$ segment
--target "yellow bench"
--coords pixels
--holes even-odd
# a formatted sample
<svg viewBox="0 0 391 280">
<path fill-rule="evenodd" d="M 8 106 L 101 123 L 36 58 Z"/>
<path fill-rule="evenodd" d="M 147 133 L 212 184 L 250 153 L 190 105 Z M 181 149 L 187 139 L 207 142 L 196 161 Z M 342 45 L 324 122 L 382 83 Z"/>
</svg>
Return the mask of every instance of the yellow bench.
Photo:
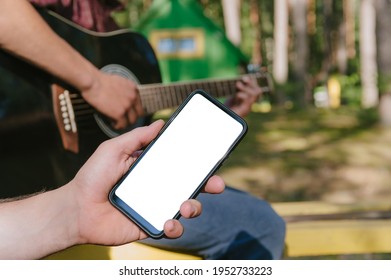
<svg viewBox="0 0 391 280">
<path fill-rule="evenodd" d="M 379 202 L 344 205 L 316 201 L 308 202 L 296 202 L 274 203 L 273 207 L 287 222 L 286 248 L 285 257 L 299 257 L 329 255 L 375 253 L 387 253 L 391 251 L 391 202 Z M 88 245 L 76 246 L 48 257 L 46 259 L 127 259 L 132 260 L 186 259 L 191 260 L 202 259 L 196 256 L 178 253 L 155 248 L 137 242 L 121 246 L 111 247 Z"/>
<path fill-rule="evenodd" d="M 67 260 L 71 259 L 82 260 L 110 260 L 108 259 L 117 260 L 194 260 L 201 259 L 200 257 L 191 255 L 168 251 L 145 245 L 140 243 L 135 242 L 128 244 L 114 247 L 93 245 L 81 245 L 70 248 L 47 257 L 44 259 L 53 260 Z"/>
<path fill-rule="evenodd" d="M 294 257 L 351 254 L 380 253 L 391 253 L 391 202 L 386 201 L 382 202 L 378 201 L 374 202 L 359 203 L 346 205 L 335 204 L 317 201 L 311 202 L 300 202 L 278 203 L 272 205 L 279 214 L 283 216 L 287 223 L 286 248 L 285 257 Z"/>
</svg>

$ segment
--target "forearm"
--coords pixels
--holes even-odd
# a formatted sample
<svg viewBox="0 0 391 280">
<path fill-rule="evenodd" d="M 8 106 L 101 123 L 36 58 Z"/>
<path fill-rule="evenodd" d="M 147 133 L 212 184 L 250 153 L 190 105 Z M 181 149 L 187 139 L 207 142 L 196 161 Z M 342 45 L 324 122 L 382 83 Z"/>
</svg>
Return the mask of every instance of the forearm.
<svg viewBox="0 0 391 280">
<path fill-rule="evenodd" d="M 37 259 L 71 246 L 78 242 L 78 229 L 77 208 L 74 204 L 76 200 L 72 197 L 72 193 L 67 186 L 55 190 L 30 197 L 29 198 L 0 204 L 0 259 Z"/>
<path fill-rule="evenodd" d="M 67 43 L 53 32 L 27 0 L 2 0 L 0 3 L 0 47 L 34 64 L 73 86 L 82 91 L 92 86 L 97 70 L 89 61 L 85 59 Z"/>
</svg>

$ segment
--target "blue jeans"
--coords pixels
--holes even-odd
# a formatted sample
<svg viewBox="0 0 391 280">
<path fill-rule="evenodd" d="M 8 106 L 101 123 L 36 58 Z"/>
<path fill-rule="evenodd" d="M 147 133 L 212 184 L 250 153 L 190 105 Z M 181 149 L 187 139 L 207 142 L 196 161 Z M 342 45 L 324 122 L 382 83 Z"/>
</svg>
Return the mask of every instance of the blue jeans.
<svg viewBox="0 0 391 280">
<path fill-rule="evenodd" d="M 154 240 L 150 238 L 142 242 L 144 243 L 165 249 L 197 255 L 207 259 L 280 259 L 283 253 L 285 242 L 285 222 L 272 208 L 267 202 L 242 191 L 227 187 L 223 194 L 214 195 L 208 194 L 200 194 L 197 199 L 202 202 L 203 208 L 202 213 L 199 217 L 192 219 L 180 219 L 185 229 L 184 235 L 177 239 L 166 239 Z"/>
</svg>

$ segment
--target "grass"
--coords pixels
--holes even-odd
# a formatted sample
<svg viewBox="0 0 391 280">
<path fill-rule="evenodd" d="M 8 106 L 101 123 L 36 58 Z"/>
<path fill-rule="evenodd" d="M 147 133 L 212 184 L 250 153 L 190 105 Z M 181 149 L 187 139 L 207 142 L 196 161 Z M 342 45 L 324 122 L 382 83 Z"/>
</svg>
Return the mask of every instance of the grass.
<svg viewBox="0 0 391 280">
<path fill-rule="evenodd" d="M 342 107 L 336 110 L 317 109 L 313 108 L 299 111 L 287 110 L 274 110 L 269 113 L 252 113 L 248 116 L 249 132 L 245 139 L 236 149 L 219 173 L 225 180 L 227 184 L 250 192 L 272 202 L 291 201 L 322 200 L 340 203 L 352 203 L 356 201 L 382 199 L 386 197 L 391 197 L 391 150 L 389 146 L 391 139 L 391 129 L 379 127 L 375 111 Z"/>
</svg>

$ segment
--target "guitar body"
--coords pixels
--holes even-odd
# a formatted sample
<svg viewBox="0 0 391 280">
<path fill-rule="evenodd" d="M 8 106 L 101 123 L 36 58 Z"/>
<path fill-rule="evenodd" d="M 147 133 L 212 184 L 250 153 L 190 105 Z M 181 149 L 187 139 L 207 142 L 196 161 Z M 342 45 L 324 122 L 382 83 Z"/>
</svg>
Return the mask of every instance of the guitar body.
<svg viewBox="0 0 391 280">
<path fill-rule="evenodd" d="M 55 116 L 51 86 L 54 82 L 73 92 L 73 89 L 33 66 L 14 57 L 0 50 L 0 198 L 10 197 L 33 193 L 45 189 L 57 188 L 72 179 L 77 171 L 101 142 L 109 138 L 102 130 L 96 122 L 96 114 L 92 113 L 78 120 L 78 153 L 64 150 Z M 104 33 L 89 32 L 52 13 L 42 12 L 43 16 L 49 25 L 63 38 L 96 66 L 101 69 L 108 66 L 126 70 L 139 84 L 161 83 L 161 77 L 157 59 L 151 47 L 145 38 L 140 34 L 127 31 Z M 142 124 L 149 119 L 139 120 Z"/>
</svg>

